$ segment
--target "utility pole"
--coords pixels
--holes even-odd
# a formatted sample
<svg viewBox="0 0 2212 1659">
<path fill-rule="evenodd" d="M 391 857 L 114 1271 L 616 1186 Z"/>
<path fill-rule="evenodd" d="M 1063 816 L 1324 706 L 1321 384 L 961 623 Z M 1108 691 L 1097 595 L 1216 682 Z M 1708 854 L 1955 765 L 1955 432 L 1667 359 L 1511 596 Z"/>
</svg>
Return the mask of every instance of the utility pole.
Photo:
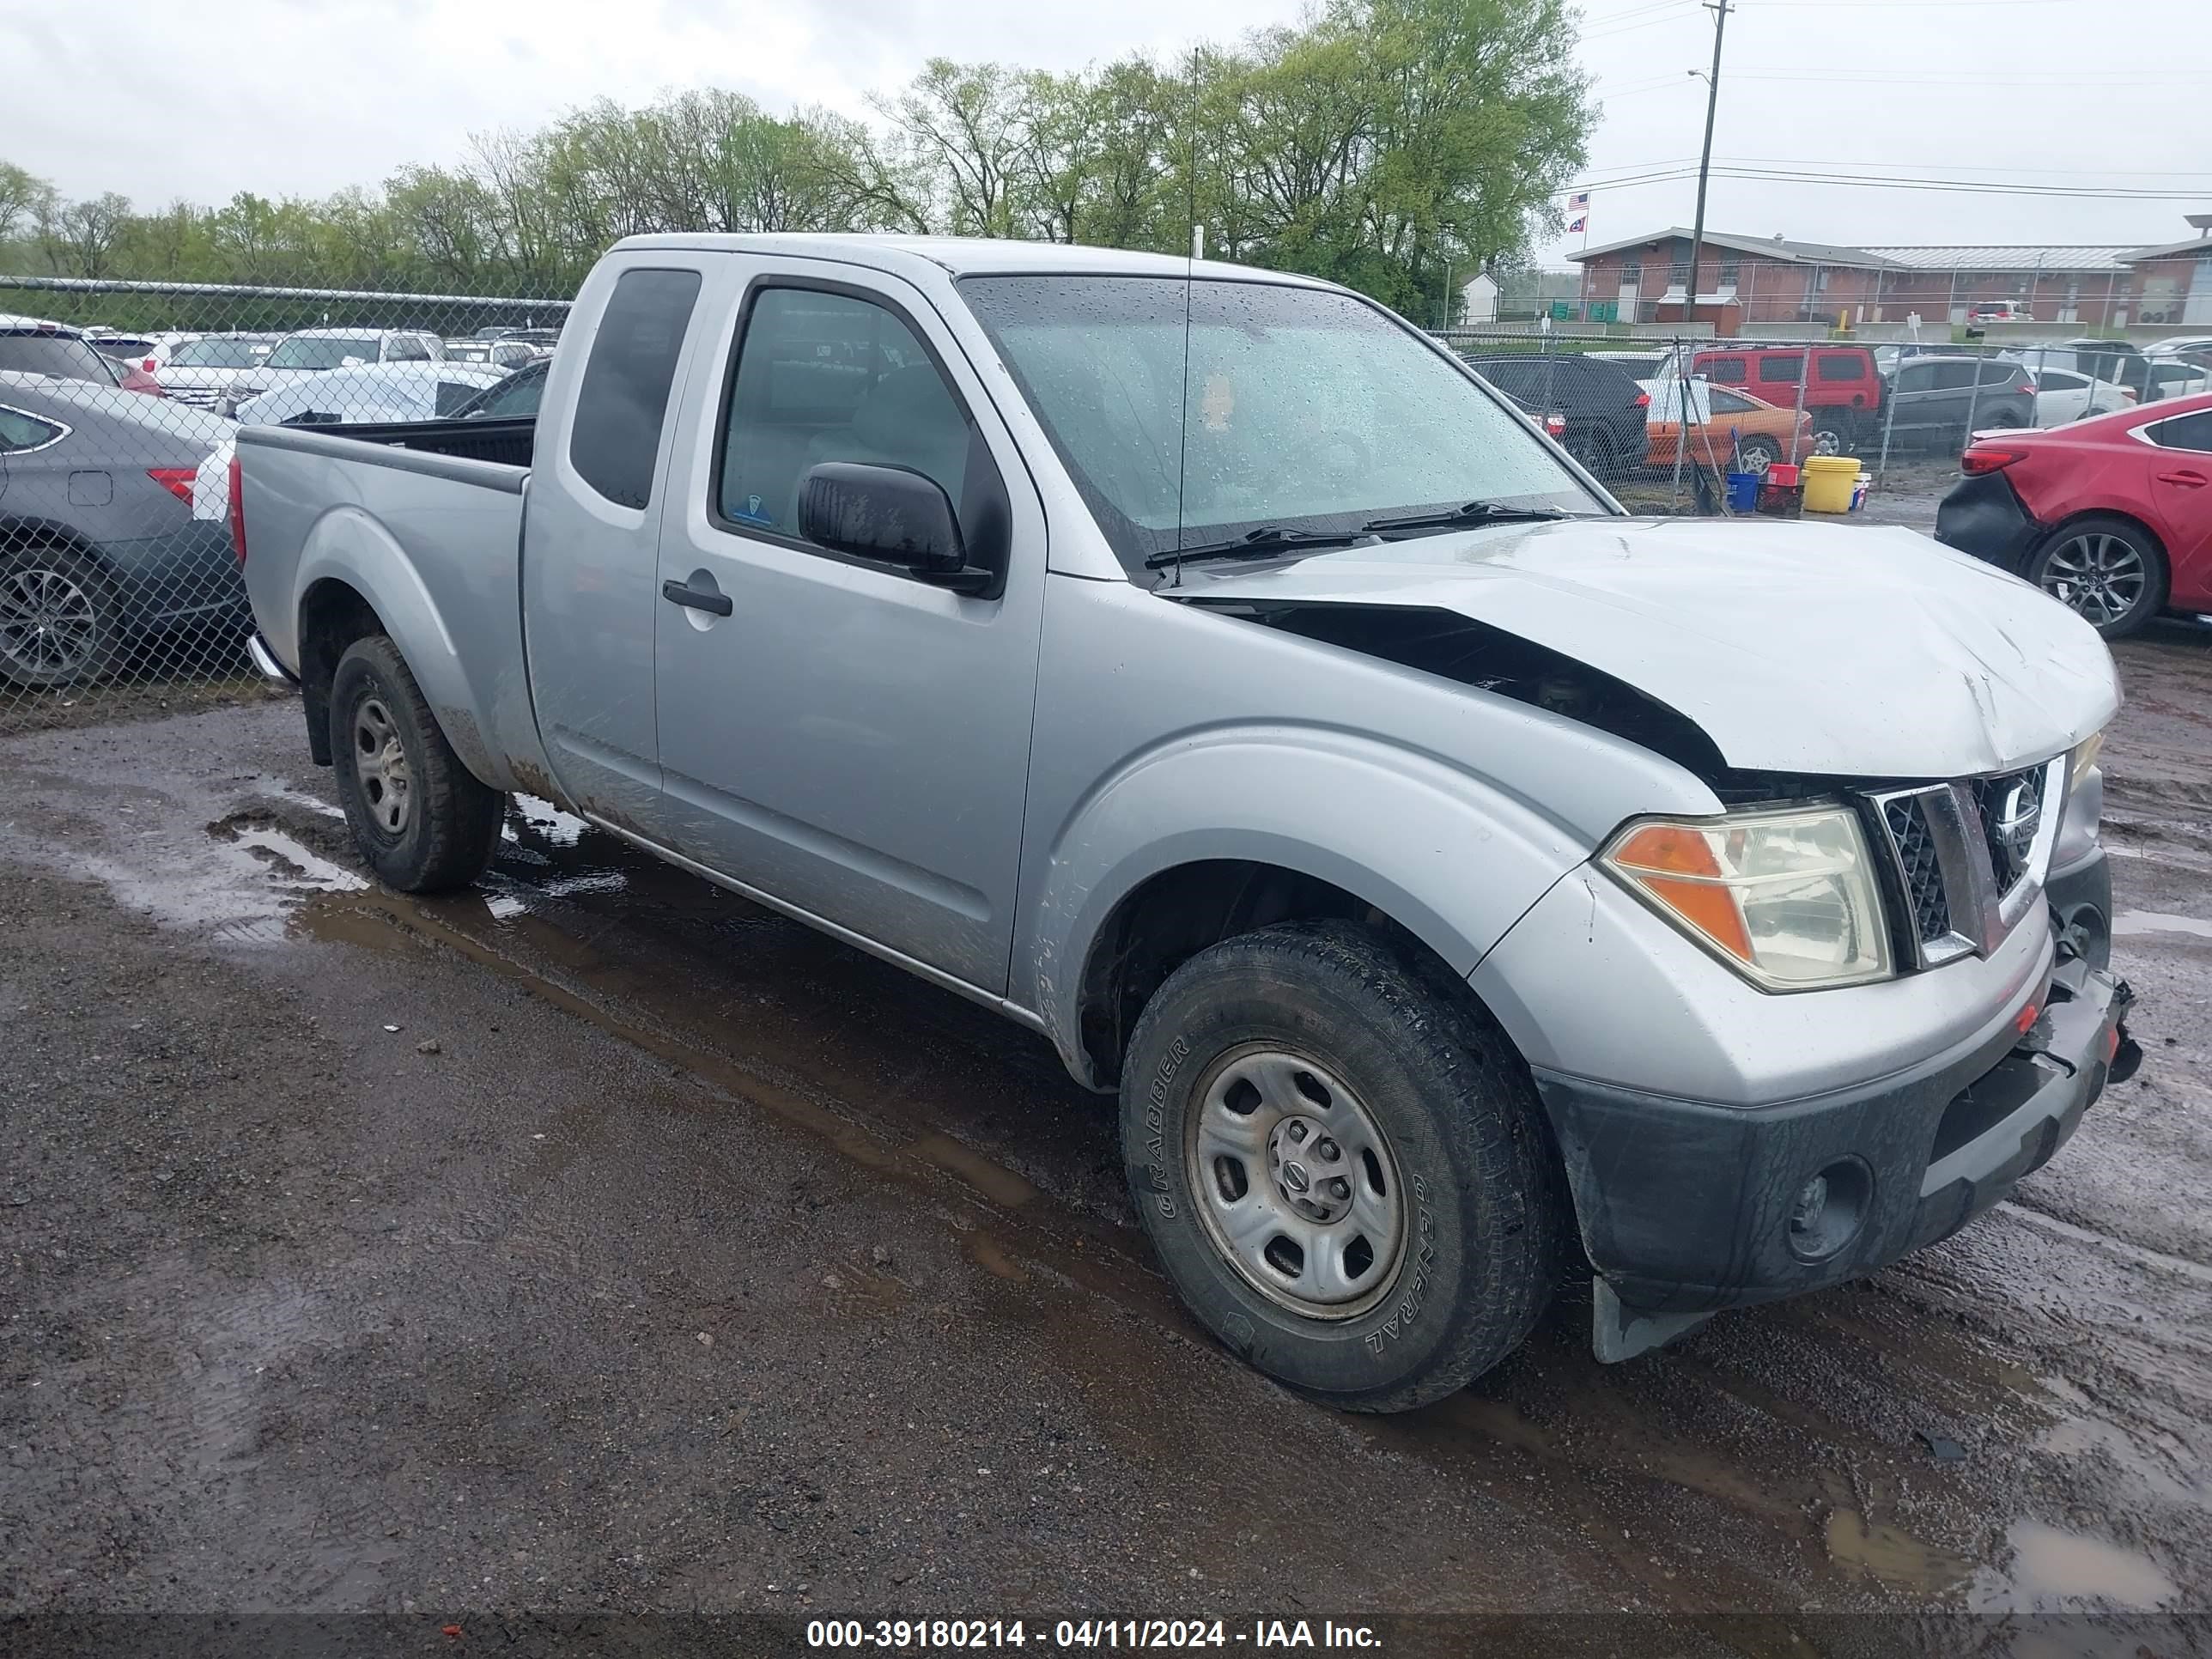
<svg viewBox="0 0 2212 1659">
<path fill-rule="evenodd" d="M 1708 106 L 1698 180 L 1695 212 L 1683 322 L 1692 323 L 1698 285 L 1698 267 L 1702 248 L 1710 167 L 1717 102 L 1718 85 L 1726 19 L 1731 9 L 1731 0 L 1718 0 L 1705 8 L 1716 13 L 1716 32 L 1711 70 L 1708 77 L 1709 92 Z"/>
</svg>

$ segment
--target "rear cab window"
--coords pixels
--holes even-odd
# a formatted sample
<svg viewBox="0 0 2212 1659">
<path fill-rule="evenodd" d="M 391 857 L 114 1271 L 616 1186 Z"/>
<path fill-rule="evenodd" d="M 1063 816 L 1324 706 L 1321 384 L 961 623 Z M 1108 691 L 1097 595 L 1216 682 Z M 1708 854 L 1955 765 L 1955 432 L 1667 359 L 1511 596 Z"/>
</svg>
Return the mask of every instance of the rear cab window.
<svg viewBox="0 0 2212 1659">
<path fill-rule="evenodd" d="M 569 441 L 569 464 L 594 491 L 615 505 L 642 511 L 650 505 L 654 473 L 672 380 L 701 285 L 700 273 L 690 270 L 635 268 L 619 276 L 600 319 L 577 398 Z"/>
</svg>

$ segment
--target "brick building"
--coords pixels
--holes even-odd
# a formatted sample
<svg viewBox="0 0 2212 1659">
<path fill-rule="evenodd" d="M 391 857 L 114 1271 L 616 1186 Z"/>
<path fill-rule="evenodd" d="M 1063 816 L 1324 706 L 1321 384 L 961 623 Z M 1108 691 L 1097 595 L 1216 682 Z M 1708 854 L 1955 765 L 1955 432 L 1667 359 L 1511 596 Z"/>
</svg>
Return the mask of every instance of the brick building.
<svg viewBox="0 0 2212 1659">
<path fill-rule="evenodd" d="M 1896 323 L 1916 313 L 1928 324 L 1964 323 L 1976 304 L 2013 301 L 2029 320 L 2100 330 L 2142 325 L 2212 324 L 2212 238 L 2151 247 L 2102 245 L 1854 246 L 1707 232 L 1700 255 L 1692 316 L 1725 335 L 1753 324 Z M 1678 227 L 1570 255 L 1581 270 L 1578 314 L 1589 321 L 1682 321 L 1688 307 L 1690 231 Z"/>
</svg>

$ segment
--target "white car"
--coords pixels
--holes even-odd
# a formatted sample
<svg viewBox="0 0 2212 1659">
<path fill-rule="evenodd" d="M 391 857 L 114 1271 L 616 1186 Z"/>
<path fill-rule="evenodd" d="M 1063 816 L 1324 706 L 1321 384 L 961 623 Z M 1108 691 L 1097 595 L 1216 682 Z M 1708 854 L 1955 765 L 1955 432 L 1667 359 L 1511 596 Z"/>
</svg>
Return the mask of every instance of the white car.
<svg viewBox="0 0 2212 1659">
<path fill-rule="evenodd" d="M 483 365 L 440 361 L 435 362 L 404 362 L 337 368 L 303 376 L 240 404 L 235 415 L 241 425 L 356 423 L 427 421 L 444 417 L 481 391 L 506 379 L 505 372 Z"/>
<path fill-rule="evenodd" d="M 446 360 L 485 364 L 509 372 L 524 367 L 550 353 L 521 341 L 507 339 L 490 341 L 471 339 L 446 341 Z"/>
<path fill-rule="evenodd" d="M 228 400 L 241 380 L 250 384 L 252 373 L 260 368 L 283 336 L 277 333 L 235 333 L 206 334 L 178 345 L 157 376 L 166 394 L 172 399 L 204 409 L 213 409 Z"/>
<path fill-rule="evenodd" d="M 282 337 L 259 368 L 242 376 L 231 390 L 229 414 L 255 396 L 316 375 L 351 367 L 441 362 L 446 356 L 445 342 L 437 335 L 429 331 L 325 327 L 299 331 Z"/>
<path fill-rule="evenodd" d="M 2137 400 L 2133 390 L 2110 380 L 2093 380 L 2090 376 L 2069 369 L 2050 368 L 2030 372 L 2037 386 L 2033 405 L 2033 423 L 2039 428 L 2064 424 L 2093 414 L 2101 414 L 2134 406 Z"/>
</svg>

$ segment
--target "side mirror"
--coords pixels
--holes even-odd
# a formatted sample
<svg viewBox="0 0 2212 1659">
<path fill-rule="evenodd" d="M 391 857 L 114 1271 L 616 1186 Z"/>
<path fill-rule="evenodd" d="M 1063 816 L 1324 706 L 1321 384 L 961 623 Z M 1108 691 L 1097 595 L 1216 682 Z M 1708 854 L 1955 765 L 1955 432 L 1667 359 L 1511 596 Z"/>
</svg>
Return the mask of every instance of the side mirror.
<svg viewBox="0 0 2212 1659">
<path fill-rule="evenodd" d="M 1001 573 L 989 564 L 970 564 L 969 547 L 951 502 L 939 484 L 920 472 L 901 467 L 850 462 L 824 462 L 810 468 L 801 482 L 798 518 L 800 535 L 818 545 L 870 561 L 902 567 L 916 579 L 969 594 L 996 589 Z"/>
</svg>

